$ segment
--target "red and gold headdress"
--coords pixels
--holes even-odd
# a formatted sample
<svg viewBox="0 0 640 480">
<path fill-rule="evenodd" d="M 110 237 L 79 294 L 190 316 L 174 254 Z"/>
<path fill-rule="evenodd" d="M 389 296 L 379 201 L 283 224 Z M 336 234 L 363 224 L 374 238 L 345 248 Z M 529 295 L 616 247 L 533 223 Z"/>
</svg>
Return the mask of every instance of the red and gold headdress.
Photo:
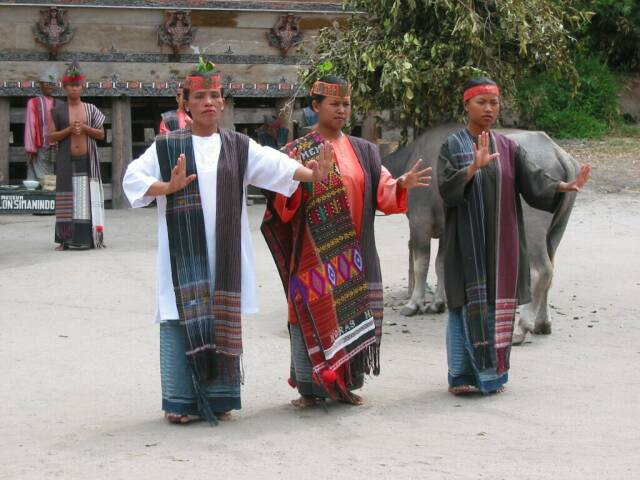
<svg viewBox="0 0 640 480">
<path fill-rule="evenodd" d="M 316 81 L 313 85 L 310 92 L 310 96 L 316 95 L 320 95 L 326 97 L 343 98 L 351 96 L 352 87 L 350 83 L 339 84 L 329 83 L 321 81 Z"/>
<path fill-rule="evenodd" d="M 463 98 L 464 102 L 476 96 L 486 94 L 491 94 L 500 95 L 500 91 L 498 86 L 494 84 L 481 84 L 479 85 L 475 85 L 468 88 L 464 91 Z"/>
<path fill-rule="evenodd" d="M 193 74 L 187 76 L 183 87 L 191 92 L 199 90 L 221 90 L 222 86 L 221 79 L 221 75 L 218 73 L 214 73 L 215 68 L 215 64 L 200 57 L 196 70 Z"/>
<path fill-rule="evenodd" d="M 80 83 L 84 81 L 87 77 L 83 74 L 78 62 L 75 59 L 67 68 L 62 78 L 63 85 L 68 84 Z"/>
</svg>

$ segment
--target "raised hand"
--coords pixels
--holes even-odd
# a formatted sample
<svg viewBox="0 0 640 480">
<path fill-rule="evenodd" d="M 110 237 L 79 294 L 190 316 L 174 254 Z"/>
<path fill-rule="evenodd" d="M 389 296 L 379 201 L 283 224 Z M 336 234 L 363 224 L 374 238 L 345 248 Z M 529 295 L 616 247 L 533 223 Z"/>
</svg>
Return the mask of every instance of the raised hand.
<svg viewBox="0 0 640 480">
<path fill-rule="evenodd" d="M 408 190 L 417 187 L 429 187 L 429 182 L 432 178 L 430 175 L 432 171 L 432 167 L 428 167 L 423 169 L 420 169 L 423 163 L 423 159 L 418 159 L 411 169 L 402 176 L 398 178 L 398 186 Z"/>
<path fill-rule="evenodd" d="M 474 153 L 474 160 L 472 166 L 473 170 L 476 171 L 486 166 L 499 157 L 499 153 L 490 154 L 490 136 L 488 132 L 484 131 L 480 135 L 478 139 L 478 143 L 473 145 Z"/>
<path fill-rule="evenodd" d="M 302 164 L 301 153 L 302 155 L 302 150 L 300 147 L 296 147 L 289 153 L 289 157 L 295 160 L 299 163 Z"/>
<path fill-rule="evenodd" d="M 590 178 L 592 168 L 590 164 L 586 164 L 581 167 L 579 172 L 575 179 L 570 182 L 560 182 L 557 189 L 560 192 L 580 192 L 585 184 L 587 183 Z"/>
<path fill-rule="evenodd" d="M 334 150 L 329 142 L 325 142 L 320 145 L 320 152 L 318 156 L 318 160 L 311 160 L 307 162 L 306 167 L 312 170 L 312 182 L 316 182 L 323 181 L 328 175 L 332 167 Z"/>
<path fill-rule="evenodd" d="M 168 185 L 166 194 L 170 194 L 183 189 L 197 178 L 195 174 L 186 176 L 186 159 L 184 154 L 180 154 L 177 160 L 176 166 L 172 169 L 171 179 Z"/>
</svg>

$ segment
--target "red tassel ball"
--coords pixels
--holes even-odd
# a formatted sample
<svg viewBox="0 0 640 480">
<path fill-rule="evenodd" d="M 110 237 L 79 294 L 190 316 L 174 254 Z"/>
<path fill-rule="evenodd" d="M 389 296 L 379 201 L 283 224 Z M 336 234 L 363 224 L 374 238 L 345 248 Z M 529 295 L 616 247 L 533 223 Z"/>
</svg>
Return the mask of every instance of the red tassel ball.
<svg viewBox="0 0 640 480">
<path fill-rule="evenodd" d="M 336 372 L 330 369 L 326 369 L 321 372 L 321 376 L 324 383 L 331 384 L 335 382 L 337 380 L 337 376 Z"/>
<path fill-rule="evenodd" d="M 99 232 L 103 232 L 103 226 L 101 225 L 97 225 L 96 227 L 96 231 Z"/>
<path fill-rule="evenodd" d="M 297 385 L 295 381 L 291 378 L 288 378 L 287 381 L 290 387 L 295 388 L 297 387 Z"/>
</svg>

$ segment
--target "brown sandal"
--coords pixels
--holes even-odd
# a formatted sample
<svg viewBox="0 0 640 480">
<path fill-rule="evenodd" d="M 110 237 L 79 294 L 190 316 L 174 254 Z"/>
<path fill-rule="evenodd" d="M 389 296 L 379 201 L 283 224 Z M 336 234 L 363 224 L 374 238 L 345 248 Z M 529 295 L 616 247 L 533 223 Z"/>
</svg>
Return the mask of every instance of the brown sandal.
<svg viewBox="0 0 640 480">
<path fill-rule="evenodd" d="M 448 389 L 449 393 L 457 396 L 462 395 L 467 395 L 477 393 L 480 391 L 477 387 L 470 385 L 460 385 L 458 386 L 449 386 Z"/>
<path fill-rule="evenodd" d="M 174 413 L 169 412 L 165 412 L 164 417 L 170 422 L 168 423 L 177 424 L 185 424 L 189 423 L 197 417 L 192 417 L 188 415 L 182 415 Z"/>
</svg>

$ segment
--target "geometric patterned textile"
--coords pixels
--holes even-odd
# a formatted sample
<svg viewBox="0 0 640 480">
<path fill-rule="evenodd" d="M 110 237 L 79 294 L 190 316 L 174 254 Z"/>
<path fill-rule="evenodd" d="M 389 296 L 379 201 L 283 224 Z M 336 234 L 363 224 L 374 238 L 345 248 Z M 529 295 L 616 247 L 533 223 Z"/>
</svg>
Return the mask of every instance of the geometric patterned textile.
<svg viewBox="0 0 640 480">
<path fill-rule="evenodd" d="M 297 267 L 290 271 L 285 283 L 288 287 L 288 298 L 294 310 L 303 335 L 312 366 L 314 381 L 325 388 L 330 395 L 336 397 L 347 394 L 352 361 L 359 360 L 358 370 L 371 371 L 371 359 L 377 356 L 375 324 L 369 303 L 370 295 L 366 280 L 362 249 L 356 236 L 346 192 L 335 161 L 324 182 L 301 183 L 302 195 L 299 226 L 304 232 L 297 260 Z M 284 147 L 291 156 L 294 149 L 300 149 L 303 165 L 317 157 L 324 139 L 314 131 Z M 337 379 L 334 385 L 325 384 L 322 373 L 327 370 L 335 371 Z M 283 242 L 267 230 L 267 235 L 271 242 Z"/>
</svg>

